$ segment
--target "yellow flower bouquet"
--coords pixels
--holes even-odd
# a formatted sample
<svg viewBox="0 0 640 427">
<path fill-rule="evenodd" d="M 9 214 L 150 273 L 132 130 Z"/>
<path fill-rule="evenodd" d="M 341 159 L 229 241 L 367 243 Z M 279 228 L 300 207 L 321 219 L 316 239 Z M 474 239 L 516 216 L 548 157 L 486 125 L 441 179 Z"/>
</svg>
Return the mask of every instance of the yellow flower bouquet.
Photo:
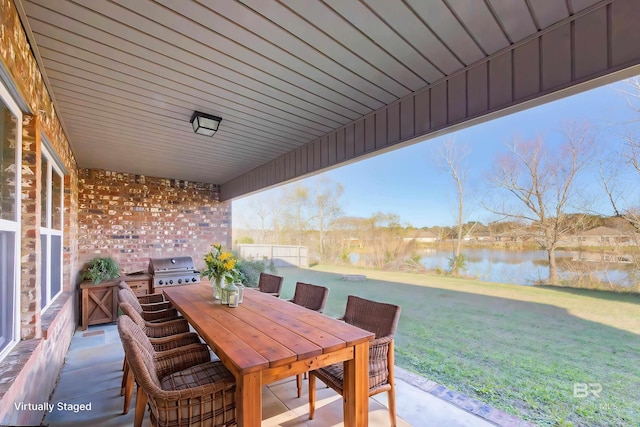
<svg viewBox="0 0 640 427">
<path fill-rule="evenodd" d="M 211 251 L 205 254 L 204 259 L 206 266 L 202 274 L 206 276 L 212 281 L 214 296 L 216 299 L 220 299 L 222 288 L 225 284 L 233 281 L 238 273 L 236 269 L 236 260 L 231 251 L 223 251 L 221 244 L 213 244 Z"/>
</svg>

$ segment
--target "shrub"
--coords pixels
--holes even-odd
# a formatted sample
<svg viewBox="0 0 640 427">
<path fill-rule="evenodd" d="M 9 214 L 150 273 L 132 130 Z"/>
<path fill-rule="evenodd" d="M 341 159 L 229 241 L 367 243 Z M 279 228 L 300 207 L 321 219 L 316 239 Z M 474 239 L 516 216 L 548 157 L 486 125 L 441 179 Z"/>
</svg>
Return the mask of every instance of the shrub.
<svg viewBox="0 0 640 427">
<path fill-rule="evenodd" d="M 458 273 L 460 269 L 461 270 L 466 268 L 466 259 L 465 255 L 458 255 L 460 256 L 450 258 L 449 261 L 449 268 L 452 273 Z"/>
<path fill-rule="evenodd" d="M 120 269 L 116 261 L 110 257 L 99 257 L 91 260 L 85 267 L 80 277 L 84 280 L 91 280 L 94 285 L 103 281 L 116 278 L 120 276 Z"/>
<path fill-rule="evenodd" d="M 265 266 L 262 262 L 253 260 L 239 259 L 236 264 L 236 269 L 240 271 L 241 280 L 244 285 L 248 287 L 257 287 L 260 274 L 265 271 Z"/>
</svg>

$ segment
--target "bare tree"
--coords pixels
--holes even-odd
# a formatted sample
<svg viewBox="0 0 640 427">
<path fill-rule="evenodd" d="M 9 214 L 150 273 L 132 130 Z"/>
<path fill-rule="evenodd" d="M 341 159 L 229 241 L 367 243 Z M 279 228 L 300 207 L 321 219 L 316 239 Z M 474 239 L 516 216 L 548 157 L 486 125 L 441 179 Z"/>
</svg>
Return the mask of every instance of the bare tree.
<svg viewBox="0 0 640 427">
<path fill-rule="evenodd" d="M 351 256 L 352 252 L 361 250 L 363 243 L 359 238 L 359 234 L 360 224 L 364 219 L 357 217 L 342 216 L 331 222 L 332 231 L 329 235 L 331 243 L 330 247 L 335 260 L 342 262 L 351 263 Z"/>
<path fill-rule="evenodd" d="M 465 145 L 456 145 L 455 139 L 447 139 L 438 152 L 436 161 L 439 167 L 452 178 L 456 191 L 456 239 L 453 258 L 450 260 L 451 272 L 452 275 L 457 275 L 460 269 L 464 264 L 464 258 L 460 255 L 463 238 L 463 231 L 465 215 L 465 194 L 468 171 L 467 159 L 471 152 Z"/>
<path fill-rule="evenodd" d="M 284 212 L 282 216 L 283 222 L 283 227 L 294 233 L 294 240 L 297 245 L 302 245 L 304 240 L 304 236 L 309 227 L 310 222 L 309 205 L 309 189 L 306 185 L 298 184 L 295 186 L 287 189 L 283 195 Z"/>
<path fill-rule="evenodd" d="M 240 214 L 241 221 L 248 230 L 254 230 L 258 232 L 257 239 L 258 243 L 278 243 L 278 233 L 280 212 L 282 209 L 282 204 L 275 198 L 271 195 L 260 194 L 251 199 L 245 213 Z M 273 234 L 273 236 L 268 235 Z"/>
<path fill-rule="evenodd" d="M 587 127 L 574 125 L 565 130 L 565 141 L 557 151 L 552 150 L 542 137 L 532 141 L 521 141 L 516 139 L 508 146 L 509 152 L 496 160 L 490 179 L 503 203 L 489 208 L 492 212 L 513 220 L 527 222 L 531 230 L 530 237 L 543 249 L 548 253 L 549 269 L 548 283 L 559 284 L 555 255 L 555 251 L 561 240 L 575 225 L 576 215 L 569 216 L 568 211 L 577 195 L 576 180 L 580 173 L 586 169 L 593 156 L 593 140 Z"/>
<path fill-rule="evenodd" d="M 318 230 L 319 246 L 319 255 L 321 260 L 325 260 L 327 253 L 326 243 L 328 227 L 342 214 L 342 210 L 340 206 L 340 198 L 344 190 L 343 186 L 339 183 L 335 183 L 329 177 L 322 177 L 315 181 L 315 188 L 311 202 L 316 213 L 313 218 Z"/>
</svg>

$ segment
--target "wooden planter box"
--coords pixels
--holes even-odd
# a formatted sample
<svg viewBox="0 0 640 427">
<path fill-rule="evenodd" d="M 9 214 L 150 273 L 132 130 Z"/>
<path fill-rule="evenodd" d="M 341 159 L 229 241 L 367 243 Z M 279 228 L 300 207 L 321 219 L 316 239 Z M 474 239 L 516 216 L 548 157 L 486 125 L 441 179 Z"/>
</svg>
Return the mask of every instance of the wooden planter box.
<svg viewBox="0 0 640 427">
<path fill-rule="evenodd" d="M 125 276 L 93 285 L 91 281 L 83 281 L 80 286 L 81 292 L 81 296 L 82 330 L 86 330 L 89 325 L 109 323 L 116 321 L 118 314 L 118 304 L 117 295 L 119 282 L 123 280 L 127 282 L 137 295 L 144 295 L 149 293 L 150 281 L 150 275 L 136 275 L 132 276 Z"/>
</svg>

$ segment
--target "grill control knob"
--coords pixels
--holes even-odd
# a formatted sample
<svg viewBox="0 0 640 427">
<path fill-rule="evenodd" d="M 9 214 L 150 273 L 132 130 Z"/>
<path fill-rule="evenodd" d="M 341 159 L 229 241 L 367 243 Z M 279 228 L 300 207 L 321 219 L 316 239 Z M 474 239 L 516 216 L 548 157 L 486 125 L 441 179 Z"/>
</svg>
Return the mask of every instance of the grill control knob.
<svg viewBox="0 0 640 427">
<path fill-rule="evenodd" d="M 191 280 L 192 282 L 196 282 L 197 280 L 194 276 Z"/>
<path fill-rule="evenodd" d="M 173 280 L 169 280 L 169 284 L 173 284 Z"/>
<path fill-rule="evenodd" d="M 178 284 L 181 284 L 182 283 L 182 279 L 178 279 Z"/>
<path fill-rule="evenodd" d="M 163 280 L 159 280 L 158 284 L 161 285 L 165 284 L 164 283 Z"/>
</svg>

